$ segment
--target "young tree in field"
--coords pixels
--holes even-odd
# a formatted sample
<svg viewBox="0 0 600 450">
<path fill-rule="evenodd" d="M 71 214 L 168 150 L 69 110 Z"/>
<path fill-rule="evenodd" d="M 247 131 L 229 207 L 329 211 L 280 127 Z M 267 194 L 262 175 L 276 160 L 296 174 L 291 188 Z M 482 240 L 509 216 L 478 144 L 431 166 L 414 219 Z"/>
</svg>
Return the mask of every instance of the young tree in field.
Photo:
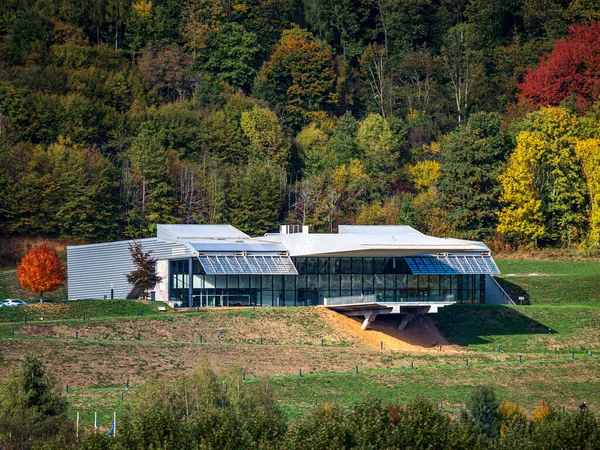
<svg viewBox="0 0 600 450">
<path fill-rule="evenodd" d="M 147 298 L 149 289 L 153 287 L 164 278 L 156 274 L 156 266 L 157 258 L 152 257 L 152 251 L 144 252 L 141 242 L 137 240 L 129 244 L 129 249 L 131 254 L 132 260 L 136 267 L 133 271 L 126 275 L 127 281 L 133 285 L 134 289 L 140 289 L 140 298 Z"/>
<path fill-rule="evenodd" d="M 7 378 L 0 383 L 0 442 L 6 449 L 31 448 L 32 443 L 38 441 L 48 441 L 58 438 L 71 443 L 75 437 L 75 429 L 74 424 L 67 416 L 68 405 L 66 399 L 57 392 L 55 380 L 46 371 L 41 361 L 34 357 L 26 356 L 18 369 L 11 371 Z"/>
<path fill-rule="evenodd" d="M 44 293 L 56 291 L 66 279 L 66 270 L 65 265 L 61 262 L 55 249 L 44 243 L 43 244 L 33 247 L 22 259 L 17 269 L 17 275 L 21 286 L 30 291 L 39 295 L 41 301 Z"/>
<path fill-rule="evenodd" d="M 551 53 L 542 59 L 536 68 L 529 70 L 525 76 L 523 83 L 519 85 L 521 92 L 521 97 L 530 101 L 536 106 L 547 105 L 558 105 L 569 97 L 573 97 L 579 106 L 585 109 L 600 96 L 600 78 L 597 74 L 600 70 L 600 22 L 595 23 L 574 25 L 570 29 L 568 38 L 557 41 Z"/>
<path fill-rule="evenodd" d="M 499 433 L 499 414 L 498 409 L 500 404 L 496 397 L 494 389 L 490 386 L 476 386 L 472 391 L 470 396 L 466 402 L 466 406 L 473 424 L 480 433 L 489 437 L 497 437 Z"/>
</svg>

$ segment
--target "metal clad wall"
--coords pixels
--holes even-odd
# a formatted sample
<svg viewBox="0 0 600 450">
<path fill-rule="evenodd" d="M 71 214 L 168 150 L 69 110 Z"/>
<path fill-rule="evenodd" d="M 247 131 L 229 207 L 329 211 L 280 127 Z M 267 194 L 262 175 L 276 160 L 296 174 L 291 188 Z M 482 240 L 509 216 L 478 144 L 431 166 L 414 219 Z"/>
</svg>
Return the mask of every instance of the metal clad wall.
<svg viewBox="0 0 600 450">
<path fill-rule="evenodd" d="M 114 298 L 125 298 L 131 289 L 131 285 L 127 282 L 126 274 L 132 271 L 134 267 L 129 250 L 129 243 L 134 241 L 119 241 L 115 242 L 67 247 L 68 281 L 68 298 L 104 298 L 105 294 L 110 299 L 111 282 L 113 284 Z M 154 238 L 141 240 L 144 251 L 153 251 L 152 256 L 161 259 L 186 258 L 194 255 L 193 251 L 185 244 L 165 241 Z"/>
</svg>

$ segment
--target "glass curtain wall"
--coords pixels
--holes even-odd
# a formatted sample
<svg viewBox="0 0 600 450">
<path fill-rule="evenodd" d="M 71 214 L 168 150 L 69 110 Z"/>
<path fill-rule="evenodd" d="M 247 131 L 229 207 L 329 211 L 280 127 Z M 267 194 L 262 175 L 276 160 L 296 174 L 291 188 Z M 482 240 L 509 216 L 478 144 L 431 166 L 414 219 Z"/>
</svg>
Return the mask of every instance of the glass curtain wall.
<svg viewBox="0 0 600 450">
<path fill-rule="evenodd" d="M 181 300 L 184 306 L 243 306 L 247 305 L 280 306 L 303 306 L 323 304 L 324 298 L 367 295 L 376 295 L 378 301 L 397 302 L 418 302 L 455 301 L 459 303 L 484 303 L 484 275 L 412 275 L 404 258 L 292 258 L 299 275 L 206 275 L 197 259 L 192 259 L 192 305 L 189 304 L 189 260 L 170 260 L 169 294 L 170 300 Z"/>
</svg>

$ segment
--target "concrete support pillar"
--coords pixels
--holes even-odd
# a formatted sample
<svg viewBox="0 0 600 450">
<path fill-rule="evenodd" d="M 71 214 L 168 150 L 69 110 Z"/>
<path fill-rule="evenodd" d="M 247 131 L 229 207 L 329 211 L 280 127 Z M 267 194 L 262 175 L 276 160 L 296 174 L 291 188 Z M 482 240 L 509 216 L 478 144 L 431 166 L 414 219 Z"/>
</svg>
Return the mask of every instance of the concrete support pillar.
<svg viewBox="0 0 600 450">
<path fill-rule="evenodd" d="M 414 314 L 408 314 L 404 316 L 403 319 L 398 327 L 398 328 L 400 331 L 404 331 L 409 322 L 414 318 Z"/>
<path fill-rule="evenodd" d="M 374 321 L 377 316 L 377 314 L 369 312 L 364 314 L 365 319 L 361 327 L 362 330 L 367 330 L 370 324 Z"/>
</svg>

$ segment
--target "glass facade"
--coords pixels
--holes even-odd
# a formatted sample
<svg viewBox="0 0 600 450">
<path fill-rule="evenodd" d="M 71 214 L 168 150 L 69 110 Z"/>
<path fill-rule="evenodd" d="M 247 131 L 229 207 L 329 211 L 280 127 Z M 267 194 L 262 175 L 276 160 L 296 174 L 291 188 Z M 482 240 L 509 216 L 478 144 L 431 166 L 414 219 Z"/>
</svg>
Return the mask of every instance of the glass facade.
<svg viewBox="0 0 600 450">
<path fill-rule="evenodd" d="M 404 258 L 332 258 L 298 257 L 292 259 L 299 275 L 206 275 L 197 258 L 169 261 L 169 299 L 181 300 L 183 306 L 295 306 L 322 305 L 324 298 L 367 295 L 376 295 L 378 301 L 395 302 L 418 302 L 455 301 L 459 303 L 484 303 L 484 275 L 413 275 Z"/>
</svg>

